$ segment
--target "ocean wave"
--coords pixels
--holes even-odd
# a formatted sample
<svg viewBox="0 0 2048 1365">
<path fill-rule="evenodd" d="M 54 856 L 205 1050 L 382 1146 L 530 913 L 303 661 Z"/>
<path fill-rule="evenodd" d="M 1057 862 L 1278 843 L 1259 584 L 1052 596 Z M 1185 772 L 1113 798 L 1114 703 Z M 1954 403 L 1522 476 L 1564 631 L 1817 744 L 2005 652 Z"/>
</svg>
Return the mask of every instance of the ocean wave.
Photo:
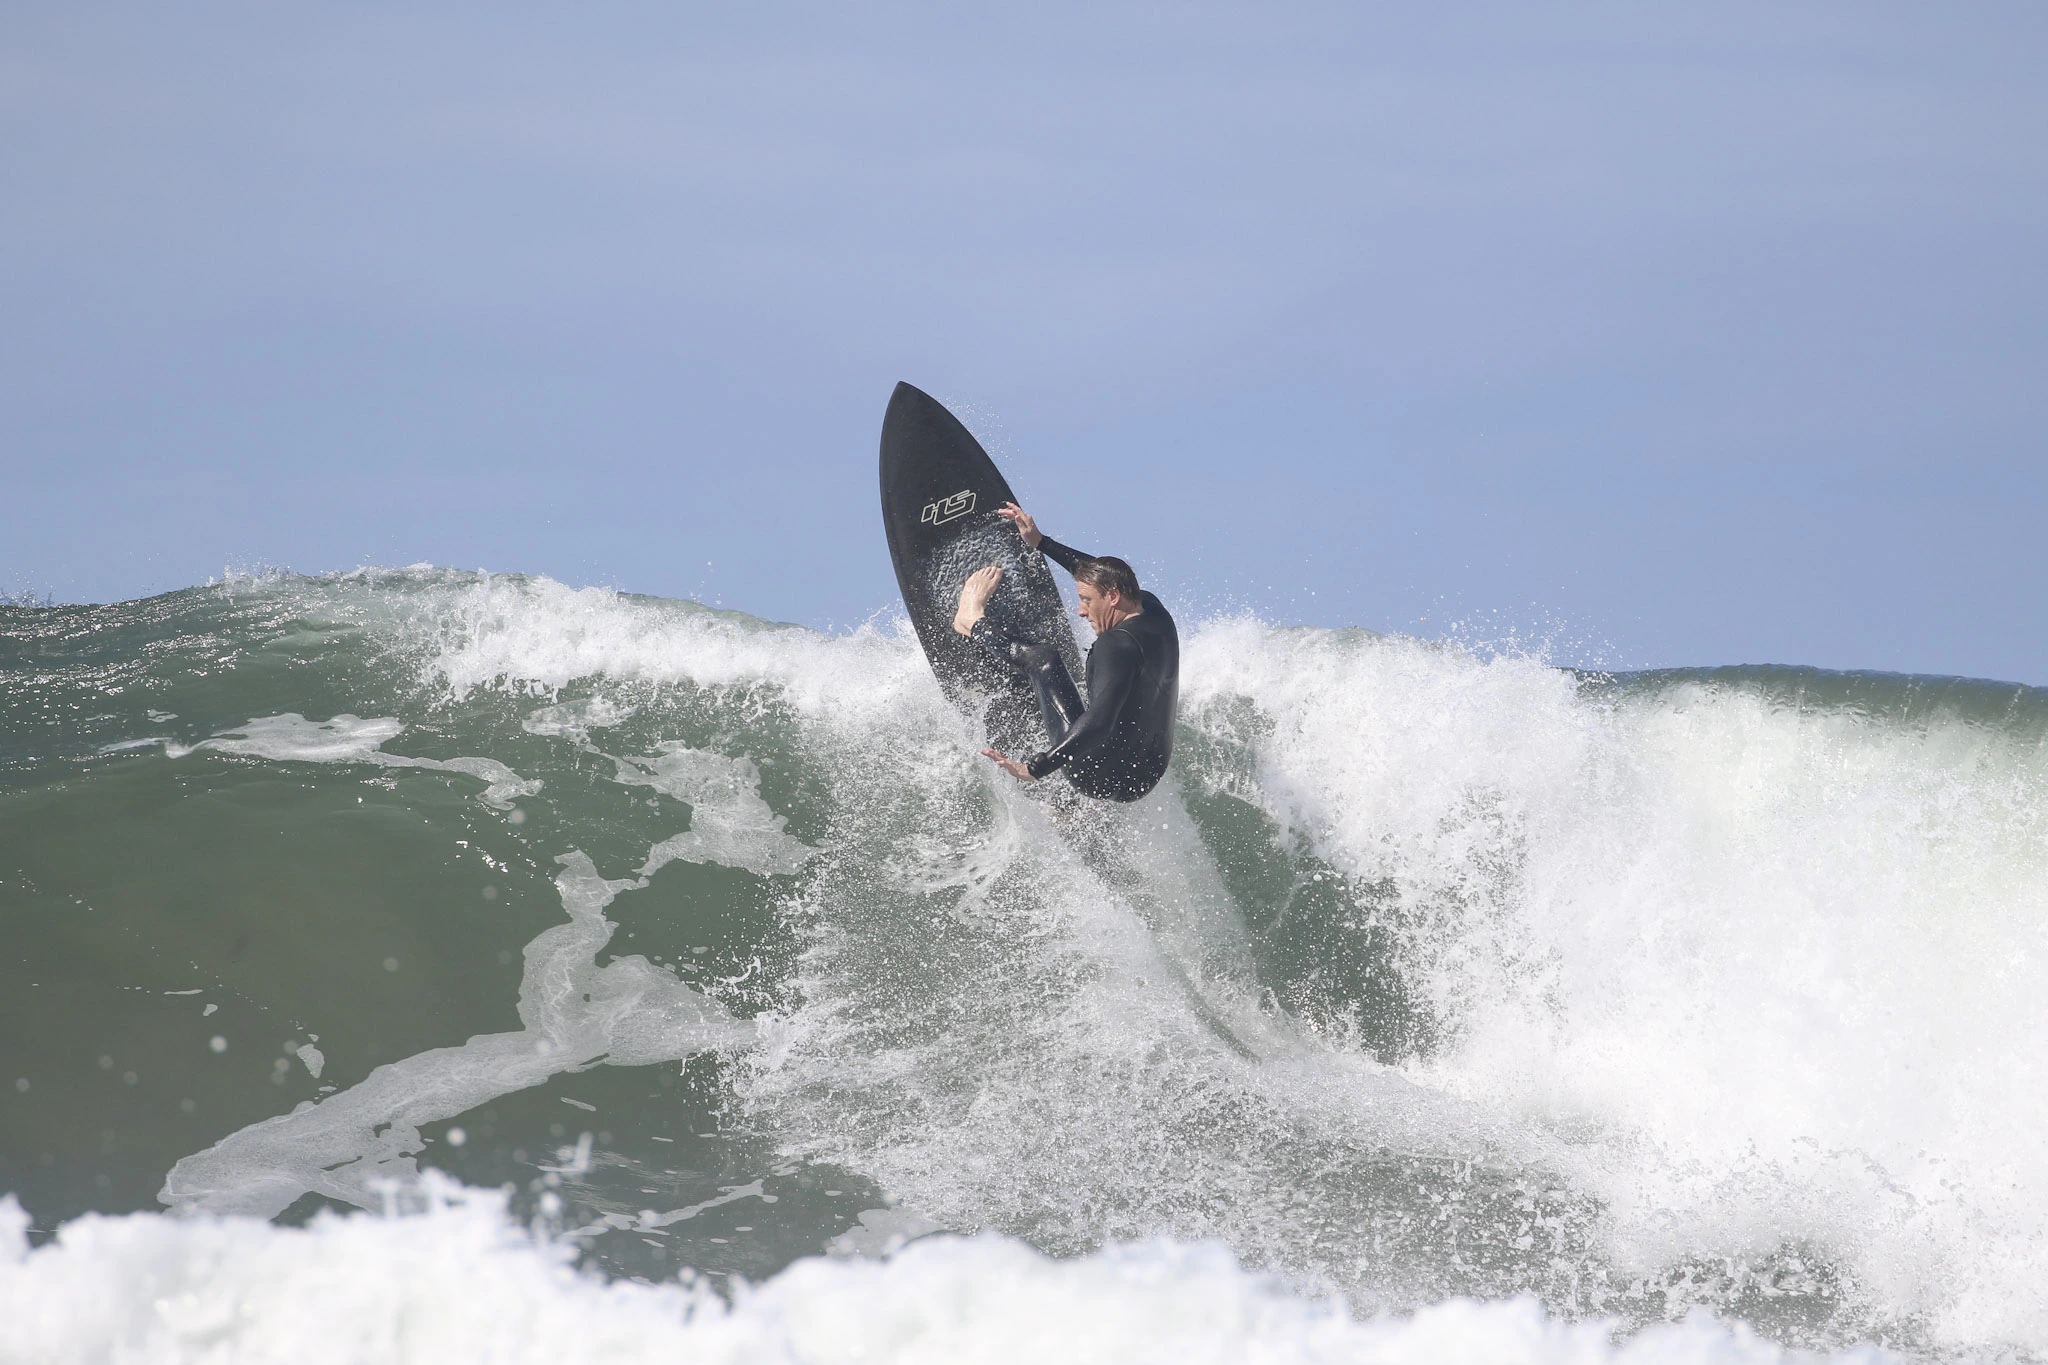
<svg viewBox="0 0 2048 1365">
<path fill-rule="evenodd" d="M 192 1051 L 131 1069 L 113 1043 L 89 1075 L 195 1088 L 201 1062 L 289 1044 L 218 1103 L 239 1116 L 202 1131 L 155 1119 L 136 1137 L 170 1170 L 214 1151 L 220 1209 L 251 1170 L 283 1175 L 261 1206 L 307 1191 L 372 1206 L 371 1177 L 435 1166 L 581 1208 L 574 1245 L 616 1276 L 716 1267 L 758 1278 L 844 1235 L 884 1198 L 938 1229 L 1015 1239 L 943 1243 L 962 1266 L 991 1246 L 1109 1277 L 1104 1249 L 1166 1235 L 1409 1324 L 1472 1318 L 1599 1359 L 1613 1322 L 1668 1350 L 1700 1307 L 1785 1342 L 1838 1351 L 1864 1338 L 1931 1354 L 2037 1350 L 2048 1341 L 2048 1091 L 2031 1080 L 2048 1042 L 2048 698 L 1999 684 L 1757 667 L 1606 677 L 1404 637 L 1213 619 L 1187 631 L 1176 766 L 1155 796 L 1128 808 L 1075 807 L 1000 779 L 898 625 L 828 635 L 703 607 L 525 578 L 418 569 L 246 582 L 139 603 L 25 613 L 9 625 L 0 880 L 55 975 L 137 977 L 156 995 L 205 986 L 218 1021 L 150 1024 Z M 423 1101 L 469 1048 L 529 1031 L 518 965 L 565 912 L 588 929 L 564 964 L 563 1065 L 498 1057 L 488 1082 Z M 685 991 L 706 1027 L 613 1057 L 634 1009 Z M 40 1004 L 56 1037 L 148 1014 L 94 985 Z M 733 1189 L 784 1221 L 747 1262 L 735 1236 L 678 1235 L 732 1213 Z M 6 1056 L 25 1083 L 116 1112 L 24 1036 Z M 52 1193 L 100 1209 L 93 1158 L 49 1140 Z M 139 873 L 108 853 L 175 826 L 184 839 Z M 1689 1338 L 1703 1354 L 1772 1349 L 1714 1323 Z M 330 946 L 308 961 L 232 906 Z M 199 885 L 228 889 L 176 919 L 156 907 Z M 326 1084 L 290 1069 L 316 1032 Z M 608 888 L 594 921 L 570 903 L 584 884 Z M 636 990 L 576 995 L 623 967 Z M 650 1187 L 675 1216 L 640 1216 Z"/>
</svg>

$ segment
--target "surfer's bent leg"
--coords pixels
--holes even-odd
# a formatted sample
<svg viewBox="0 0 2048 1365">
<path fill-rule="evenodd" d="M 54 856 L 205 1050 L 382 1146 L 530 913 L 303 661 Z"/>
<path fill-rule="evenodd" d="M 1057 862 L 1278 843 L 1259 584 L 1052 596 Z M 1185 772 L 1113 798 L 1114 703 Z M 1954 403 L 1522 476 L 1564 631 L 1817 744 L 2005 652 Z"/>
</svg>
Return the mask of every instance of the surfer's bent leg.
<svg viewBox="0 0 2048 1365">
<path fill-rule="evenodd" d="M 1057 647 L 1019 639 L 992 625 L 985 616 L 973 626 L 970 638 L 1031 681 L 1040 706 L 1050 745 L 1057 745 L 1085 709 L 1077 687 Z"/>
</svg>

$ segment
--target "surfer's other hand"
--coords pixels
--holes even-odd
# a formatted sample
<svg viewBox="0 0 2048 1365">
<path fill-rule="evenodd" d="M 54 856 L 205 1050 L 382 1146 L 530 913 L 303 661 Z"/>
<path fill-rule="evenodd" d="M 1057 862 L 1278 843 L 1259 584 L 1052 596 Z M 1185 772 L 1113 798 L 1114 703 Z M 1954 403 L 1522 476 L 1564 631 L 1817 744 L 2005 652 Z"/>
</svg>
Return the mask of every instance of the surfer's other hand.
<svg viewBox="0 0 2048 1365">
<path fill-rule="evenodd" d="M 987 602 L 1003 574 L 1001 566 L 990 565 L 976 571 L 968 577 L 961 590 L 952 624 L 956 632 L 962 635 L 971 635 L 974 626 L 984 617 Z"/>
<path fill-rule="evenodd" d="M 1025 763 L 1008 757 L 992 747 L 981 750 L 982 754 L 1018 780 L 1028 782 L 1036 780 Z"/>
<path fill-rule="evenodd" d="M 1013 503 L 1006 503 L 997 509 L 998 514 L 1010 520 L 1019 530 L 1024 542 L 1028 548 L 1037 549 L 1043 536 L 1036 525 L 1034 517 Z"/>
</svg>

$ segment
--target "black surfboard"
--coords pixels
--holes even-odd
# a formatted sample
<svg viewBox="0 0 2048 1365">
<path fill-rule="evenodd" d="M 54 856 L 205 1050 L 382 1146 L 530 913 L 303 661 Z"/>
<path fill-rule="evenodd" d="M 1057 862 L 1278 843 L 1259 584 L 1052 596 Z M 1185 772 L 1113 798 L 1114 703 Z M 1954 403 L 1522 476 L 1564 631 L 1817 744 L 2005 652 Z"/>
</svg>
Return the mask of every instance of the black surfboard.
<svg viewBox="0 0 2048 1365">
<path fill-rule="evenodd" d="M 941 687 L 954 704 L 983 718 L 992 745 L 1016 758 L 1047 745 L 1032 685 L 951 629 L 960 589 L 971 572 L 994 563 L 1005 573 L 987 608 L 990 621 L 1020 637 L 1057 644 L 1077 680 L 1083 669 L 1061 597 L 1042 555 L 1026 549 L 1016 528 L 995 510 L 1015 498 L 1008 484 L 973 434 L 938 401 L 907 383 L 898 383 L 886 410 L 880 442 L 880 491 L 885 530 L 905 606 Z"/>
</svg>

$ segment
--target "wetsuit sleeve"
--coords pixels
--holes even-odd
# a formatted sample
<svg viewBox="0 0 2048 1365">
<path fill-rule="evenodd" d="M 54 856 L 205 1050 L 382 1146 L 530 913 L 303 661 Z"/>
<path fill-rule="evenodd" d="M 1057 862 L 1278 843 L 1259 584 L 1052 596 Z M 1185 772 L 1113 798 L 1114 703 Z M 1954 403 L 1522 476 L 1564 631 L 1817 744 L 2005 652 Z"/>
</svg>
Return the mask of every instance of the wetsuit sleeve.
<svg viewBox="0 0 2048 1365">
<path fill-rule="evenodd" d="M 1090 652 L 1087 665 L 1088 703 L 1085 710 L 1057 746 L 1029 760 L 1026 766 L 1033 778 L 1043 778 L 1108 739 L 1142 669 L 1143 651 L 1127 632 L 1112 630 L 1100 638 Z"/>
<path fill-rule="evenodd" d="M 1045 556 L 1061 566 L 1071 575 L 1079 564 L 1094 557 L 1073 549 L 1055 540 L 1051 537 L 1041 534 L 1041 540 L 1038 548 Z"/>
</svg>

